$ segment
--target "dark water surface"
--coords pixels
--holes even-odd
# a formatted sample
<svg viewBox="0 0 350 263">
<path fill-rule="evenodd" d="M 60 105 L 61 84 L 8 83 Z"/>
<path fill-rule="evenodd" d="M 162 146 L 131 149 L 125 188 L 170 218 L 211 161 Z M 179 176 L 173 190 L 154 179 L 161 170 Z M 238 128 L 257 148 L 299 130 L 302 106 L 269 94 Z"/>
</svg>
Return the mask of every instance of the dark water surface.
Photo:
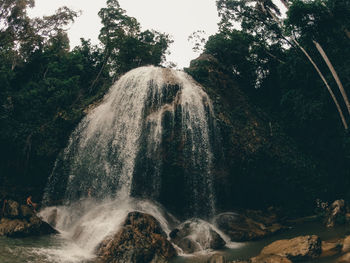
<svg viewBox="0 0 350 263">
<path fill-rule="evenodd" d="M 83 255 L 84 251 L 79 252 L 79 247 L 72 242 L 68 241 L 60 235 L 53 235 L 44 237 L 19 238 L 11 239 L 13 238 L 0 237 L 0 263 L 79 263 L 95 262 L 90 255 Z M 224 250 L 216 252 L 224 256 L 228 260 L 246 259 L 258 255 L 263 247 L 276 240 L 287 239 L 302 235 L 310 235 L 314 234 L 319 236 L 323 241 L 343 237 L 350 234 L 350 226 L 342 226 L 331 229 L 327 229 L 321 223 L 304 223 L 276 235 L 259 241 L 239 243 L 236 244 L 235 248 L 228 248 Z M 201 254 L 201 255 L 177 257 L 172 263 L 197 263 L 207 262 L 210 255 Z M 327 258 L 306 262 L 307 263 L 315 262 L 326 263 L 330 263 L 335 262 L 335 258 Z"/>
</svg>

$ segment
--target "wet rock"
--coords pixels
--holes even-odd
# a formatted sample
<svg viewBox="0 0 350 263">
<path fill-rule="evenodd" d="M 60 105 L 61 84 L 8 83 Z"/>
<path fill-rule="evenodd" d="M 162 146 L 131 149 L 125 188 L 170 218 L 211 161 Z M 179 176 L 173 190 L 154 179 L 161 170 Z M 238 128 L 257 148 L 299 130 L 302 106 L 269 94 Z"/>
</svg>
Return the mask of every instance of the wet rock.
<svg viewBox="0 0 350 263">
<path fill-rule="evenodd" d="M 342 252 L 345 253 L 350 252 L 350 236 L 346 236 L 344 239 L 343 243 Z"/>
<path fill-rule="evenodd" d="M 14 219 L 2 218 L 0 222 L 0 236 L 6 236 L 10 237 L 12 236 L 16 236 L 16 233 L 21 233 L 27 229 L 27 227 L 28 223 L 26 221 L 18 219 Z"/>
<path fill-rule="evenodd" d="M 101 243 L 97 250 L 97 254 L 99 258 L 99 262 L 117 263 L 122 262 L 166 262 L 176 256 L 176 252 L 171 243 L 167 240 L 167 236 L 156 219 L 150 215 L 138 212 L 130 212 L 128 215 L 121 229 L 113 237 L 109 237 Z"/>
<path fill-rule="evenodd" d="M 342 198 L 341 200 L 337 200 L 333 202 L 331 206 L 329 207 L 326 219 L 326 226 L 329 227 L 334 227 L 337 221 L 341 221 L 342 216 L 343 217 L 345 222 L 345 217 L 346 211 L 345 202 Z"/>
<path fill-rule="evenodd" d="M 284 228 L 278 223 L 273 223 L 269 225 L 256 221 L 246 216 L 234 213 L 224 213 L 218 215 L 215 220 L 215 222 L 219 229 L 221 230 L 230 237 L 232 241 L 236 241 L 238 242 L 254 240 L 261 239 L 267 236 L 277 232 Z"/>
<path fill-rule="evenodd" d="M 336 255 L 340 253 L 341 253 L 343 245 L 342 242 L 342 240 L 335 240 L 333 241 L 322 241 L 321 245 L 322 249 L 322 252 L 321 257 L 327 257 Z"/>
<path fill-rule="evenodd" d="M 204 250 L 213 249 L 213 250 L 220 249 L 224 247 L 226 243 L 221 237 L 213 228 L 210 224 L 202 220 L 198 219 L 191 219 L 183 223 L 170 233 L 170 235 L 172 242 L 181 248 L 183 252 L 188 254 Z"/>
<path fill-rule="evenodd" d="M 21 237 L 36 236 L 57 233 L 57 231 L 53 229 L 50 225 L 43 221 L 38 217 L 34 215 L 29 220 L 25 219 L 13 219 L 5 218 L 1 219 L 0 224 L 0 236 L 15 237 Z"/>
<path fill-rule="evenodd" d="M 15 201 L 11 200 L 8 200 L 5 206 L 5 208 L 4 217 L 9 218 L 18 218 L 20 216 L 19 209 L 19 203 Z"/>
<path fill-rule="evenodd" d="M 284 257 L 277 255 L 259 255 L 259 256 L 252 258 L 251 257 L 250 263 L 292 263 L 292 261 L 285 257 Z"/>
<path fill-rule="evenodd" d="M 347 253 L 345 254 L 336 260 L 336 263 L 349 263 L 350 261 L 350 253 Z"/>
<path fill-rule="evenodd" d="M 302 236 L 291 239 L 281 240 L 276 241 L 265 247 L 263 249 L 261 252 L 261 255 L 276 255 L 287 258 L 293 261 L 309 259 L 313 259 L 319 257 L 321 253 L 321 241 L 319 237 L 315 235 L 308 235 L 306 236 Z"/>
<path fill-rule="evenodd" d="M 20 208 L 20 214 L 22 218 L 28 219 L 35 215 L 35 214 L 31 208 L 29 206 L 25 205 L 21 205 Z"/>
<path fill-rule="evenodd" d="M 187 254 L 191 254 L 202 250 L 199 244 L 191 238 L 187 237 L 182 237 L 184 238 L 178 238 L 172 239 L 172 242 L 182 249 L 183 252 Z"/>
</svg>

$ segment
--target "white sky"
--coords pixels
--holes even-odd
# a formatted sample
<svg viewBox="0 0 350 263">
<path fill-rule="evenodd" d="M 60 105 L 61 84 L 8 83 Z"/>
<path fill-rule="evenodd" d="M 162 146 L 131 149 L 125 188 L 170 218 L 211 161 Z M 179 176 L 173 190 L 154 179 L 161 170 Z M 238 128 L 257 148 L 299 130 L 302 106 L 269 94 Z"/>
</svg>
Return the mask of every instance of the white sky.
<svg viewBox="0 0 350 263">
<path fill-rule="evenodd" d="M 192 51 L 192 44 L 188 42 L 188 36 L 193 32 L 197 30 L 203 30 L 209 35 L 214 34 L 217 30 L 218 17 L 215 4 L 215 0 L 119 0 L 121 7 L 126 11 L 128 15 L 136 18 L 141 25 L 143 30 L 148 29 L 153 29 L 170 34 L 173 38 L 174 42 L 170 48 L 171 54 L 167 60 L 177 63 L 178 68 L 187 67 L 190 61 L 199 55 Z M 91 39 L 94 44 L 98 43 L 98 35 L 101 27 L 100 20 L 97 14 L 101 7 L 105 6 L 106 0 L 36 0 L 36 7 L 28 13 L 32 16 L 50 15 L 61 6 L 67 6 L 77 11 L 80 10 L 83 12 L 73 25 L 69 31 L 69 36 L 71 43 L 71 47 L 81 44 L 79 38 Z"/>
</svg>

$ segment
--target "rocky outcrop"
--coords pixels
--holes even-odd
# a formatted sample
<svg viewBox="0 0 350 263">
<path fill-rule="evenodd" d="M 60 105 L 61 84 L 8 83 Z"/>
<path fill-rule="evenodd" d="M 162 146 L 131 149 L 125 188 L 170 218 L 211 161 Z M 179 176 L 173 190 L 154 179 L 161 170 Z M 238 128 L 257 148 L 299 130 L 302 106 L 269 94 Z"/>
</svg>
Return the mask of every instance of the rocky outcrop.
<svg viewBox="0 0 350 263">
<path fill-rule="evenodd" d="M 99 258 L 99 262 L 107 263 L 136 262 L 167 262 L 172 258 L 176 256 L 176 252 L 171 243 L 167 240 L 167 236 L 156 219 L 150 215 L 138 212 L 130 212 L 128 215 L 121 229 L 114 236 L 110 237 L 103 241 L 97 250 L 97 254 Z"/>
<path fill-rule="evenodd" d="M 320 256 L 321 252 L 321 241 L 319 237 L 315 235 L 308 235 L 306 236 L 300 236 L 292 239 L 282 240 L 278 240 L 263 248 L 260 255 L 275 255 L 287 258 L 293 261 L 310 259 L 314 259 Z"/>
<path fill-rule="evenodd" d="M 342 242 L 344 240 L 333 240 L 329 241 L 322 241 L 321 248 L 322 246 L 322 252 L 321 257 L 328 257 L 336 255 L 341 253 L 343 245 Z"/>
<path fill-rule="evenodd" d="M 337 259 L 336 262 L 337 263 L 349 263 L 350 261 L 350 253 L 347 253 Z"/>
<path fill-rule="evenodd" d="M 4 214 L 3 216 L 9 218 L 18 218 L 20 214 L 19 203 L 15 201 L 9 199 L 5 205 Z"/>
<path fill-rule="evenodd" d="M 28 219 L 34 216 L 35 214 L 33 210 L 29 207 L 26 205 L 21 205 L 20 208 L 20 213 L 21 217 L 25 218 L 23 219 Z"/>
<path fill-rule="evenodd" d="M 15 237 L 23 237 L 43 235 L 57 233 L 57 231 L 53 229 L 50 225 L 43 221 L 37 216 L 33 215 L 28 219 L 16 219 L 2 218 L 0 222 L 0 236 Z"/>
<path fill-rule="evenodd" d="M 343 253 L 347 253 L 350 252 L 350 236 L 346 236 L 343 241 L 342 250 Z"/>
<path fill-rule="evenodd" d="M 187 254 L 210 249 L 214 250 L 223 248 L 225 246 L 225 242 L 209 223 L 199 219 L 192 219 L 183 223 L 175 229 L 170 233 L 171 241 L 183 250 L 183 252 Z"/>
<path fill-rule="evenodd" d="M 20 205 L 17 201 L 9 200 L 5 202 L 4 212 L 0 221 L 0 236 L 15 237 L 23 237 L 43 235 L 57 233 L 57 231 L 47 223 L 43 221 L 37 216 L 35 214 L 31 208 L 26 205 Z"/>
<path fill-rule="evenodd" d="M 275 233 L 283 229 L 283 226 L 273 221 L 268 222 L 268 219 L 265 220 L 265 224 L 261 222 L 258 222 L 244 215 L 233 213 L 223 213 L 216 216 L 215 223 L 218 228 L 230 237 L 232 241 L 235 241 L 239 242 L 253 240 L 261 239 L 267 236 Z"/>
</svg>

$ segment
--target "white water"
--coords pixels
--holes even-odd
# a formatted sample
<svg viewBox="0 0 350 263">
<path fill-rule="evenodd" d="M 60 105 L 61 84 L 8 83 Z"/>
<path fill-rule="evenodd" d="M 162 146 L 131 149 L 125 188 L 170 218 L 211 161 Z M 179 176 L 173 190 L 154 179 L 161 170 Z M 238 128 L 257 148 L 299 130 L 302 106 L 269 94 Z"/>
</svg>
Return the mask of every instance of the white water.
<svg viewBox="0 0 350 263">
<path fill-rule="evenodd" d="M 147 198 L 156 200 L 160 195 L 163 177 L 162 146 L 165 134 L 164 121 L 165 115 L 170 116 L 170 127 L 166 131 L 180 127 L 181 145 L 183 157 L 189 164 L 188 170 L 194 171 L 185 175 L 185 187 L 190 190 L 187 196 L 189 208 L 195 216 L 204 212 L 210 217 L 215 214 L 215 198 L 212 174 L 213 156 L 210 136 L 213 131 L 214 114 L 210 99 L 200 86 L 186 73 L 167 69 L 158 68 L 150 66 L 135 69 L 126 74 L 112 87 L 101 103 L 83 119 L 71 136 L 68 145 L 56 163 L 43 199 L 48 206 L 52 200 L 64 199 L 64 205 L 48 207 L 41 212 L 42 218 L 54 225 L 66 242 L 65 245 L 56 250 L 43 250 L 43 252 L 60 262 L 79 262 L 93 258 L 96 247 L 108 236 L 118 231 L 127 214 L 132 211 L 139 211 L 153 215 L 161 224 L 164 231 L 168 234 L 178 221 L 153 202 L 132 198 L 133 183 L 140 170 L 136 171 L 137 161 L 145 156 L 152 161 L 152 176 L 144 187 L 147 192 L 135 194 L 143 196 L 147 193 Z M 199 231 L 208 231 L 208 223 L 198 224 L 198 230 L 194 235 L 199 236 Z M 205 244 L 202 249 L 209 249 Z"/>
<path fill-rule="evenodd" d="M 173 226 L 169 226 L 169 222 L 176 224 L 177 222 L 175 218 L 163 211 L 161 207 L 156 205 L 151 202 L 144 200 L 138 200 L 130 198 L 126 201 L 121 201 L 117 199 L 113 200 L 108 200 L 98 201 L 88 198 L 73 203 L 68 206 L 46 207 L 39 215 L 46 221 L 51 223 L 60 233 L 61 237 L 65 240 L 64 245 L 56 249 L 43 249 L 42 253 L 46 253 L 48 258 L 57 258 L 52 262 L 81 262 L 85 260 L 89 260 L 95 257 L 94 253 L 96 248 L 106 237 L 117 232 L 129 212 L 136 211 L 147 213 L 155 217 L 160 223 L 164 231 L 168 234 Z"/>
<path fill-rule="evenodd" d="M 215 119 L 210 99 L 200 86 L 196 84 L 192 78 L 183 72 L 149 66 L 135 69 L 121 77 L 110 90 L 100 105 L 95 108 L 83 119 L 70 137 L 69 143 L 61 157 L 57 161 L 49 182 L 44 199 L 48 203 L 63 194 L 66 203 L 85 197 L 90 190 L 96 198 L 109 198 L 117 195 L 122 199 L 128 198 L 131 194 L 137 161 L 145 155 L 152 163 L 152 175 L 147 177 L 150 182 L 144 187 L 148 198 L 158 199 L 162 182 L 161 170 L 163 165 L 161 144 L 164 138 L 164 118 L 170 115 L 172 119 L 170 125 L 167 129 L 174 133 L 174 129 L 180 129 L 181 143 L 183 157 L 188 163 L 190 173 L 186 175 L 185 186 L 188 190 L 191 209 L 195 215 L 203 209 L 203 203 L 211 216 L 215 213 L 215 196 L 213 188 L 212 169 L 213 154 L 211 149 L 210 134 L 216 129 L 211 127 Z M 143 176 L 139 170 L 137 176 Z M 170 134 L 166 139 L 171 140 Z"/>
</svg>

